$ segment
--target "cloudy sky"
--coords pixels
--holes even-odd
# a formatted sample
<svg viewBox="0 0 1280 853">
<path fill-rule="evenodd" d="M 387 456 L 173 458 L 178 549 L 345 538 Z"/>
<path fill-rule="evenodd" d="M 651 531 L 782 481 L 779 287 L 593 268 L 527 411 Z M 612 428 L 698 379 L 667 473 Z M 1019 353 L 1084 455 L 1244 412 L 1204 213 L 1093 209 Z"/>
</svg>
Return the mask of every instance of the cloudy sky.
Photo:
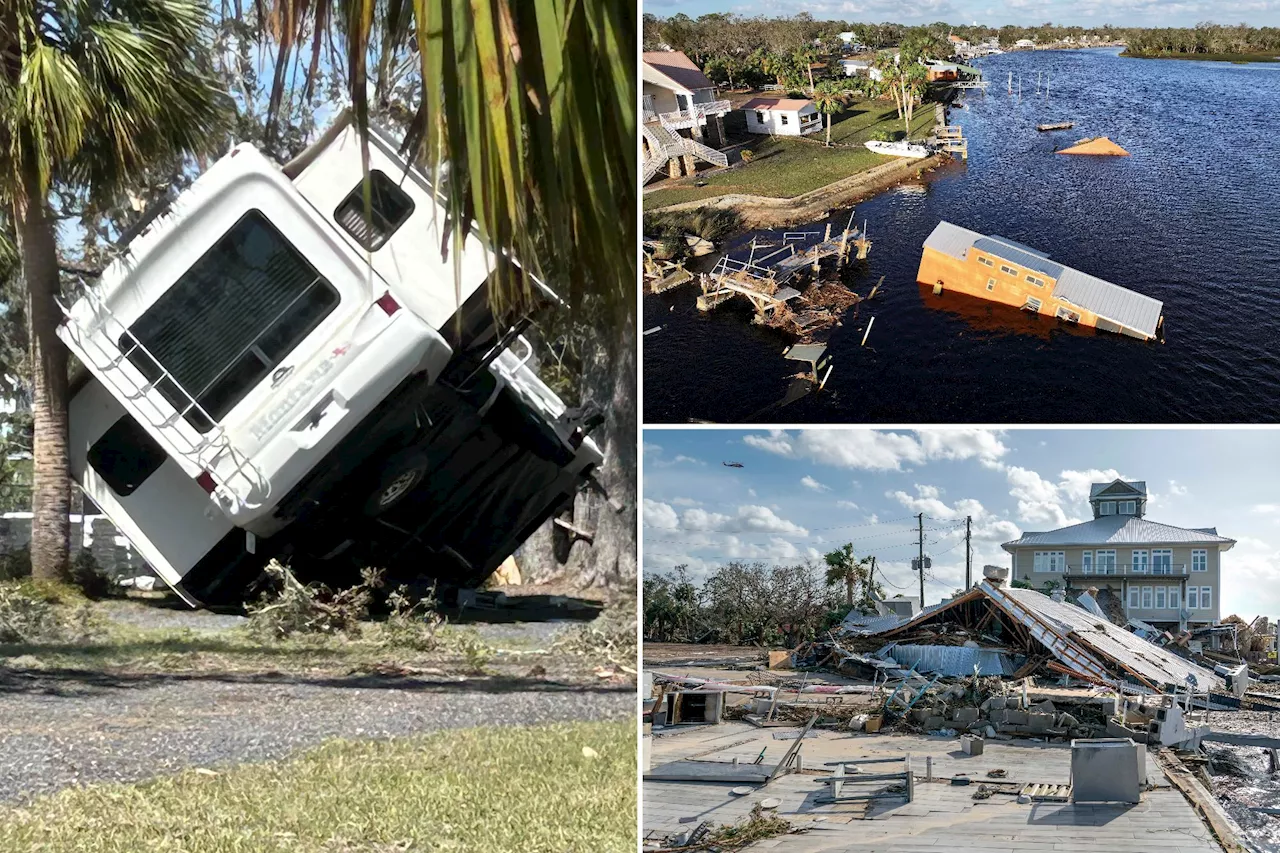
<svg viewBox="0 0 1280 853">
<path fill-rule="evenodd" d="M 1000 545 L 1026 532 L 1049 530 L 1091 518 L 1087 497 L 1091 482 L 1145 478 L 1150 494 L 1149 519 L 1182 527 L 1213 527 L 1239 543 L 1223 555 L 1223 614 L 1280 616 L 1280 435 L 1271 430 L 1010 430 L 954 429 L 916 430 L 819 429 L 771 431 L 646 428 L 643 458 L 643 565 L 647 574 L 686 564 L 699 576 L 728 559 L 775 561 L 814 559 L 848 541 L 860 555 L 874 555 L 891 592 L 918 594 L 918 581 L 908 565 L 916 552 L 916 513 L 925 512 L 926 553 L 932 556 L 934 578 L 925 588 L 930 603 L 964 585 L 964 517 L 972 516 L 975 577 L 984 564 L 1010 565 Z M 724 462 L 741 462 L 742 468 L 725 467 Z"/>
<path fill-rule="evenodd" d="M 1178 27 L 1191 26 L 1205 19 L 1228 25 L 1243 21 L 1253 26 L 1274 26 L 1280 23 L 1280 0 L 1105 0 L 1009 0 L 1000 3 L 989 0 L 801 0 L 642 0 L 642 11 L 666 17 L 681 12 L 694 17 L 711 12 L 732 12 L 744 15 L 787 15 L 808 12 L 819 19 L 915 24 L 945 21 L 953 24 L 1016 25 L 1037 25 L 1047 22 L 1066 25 L 1097 26 L 1101 25 Z"/>
</svg>

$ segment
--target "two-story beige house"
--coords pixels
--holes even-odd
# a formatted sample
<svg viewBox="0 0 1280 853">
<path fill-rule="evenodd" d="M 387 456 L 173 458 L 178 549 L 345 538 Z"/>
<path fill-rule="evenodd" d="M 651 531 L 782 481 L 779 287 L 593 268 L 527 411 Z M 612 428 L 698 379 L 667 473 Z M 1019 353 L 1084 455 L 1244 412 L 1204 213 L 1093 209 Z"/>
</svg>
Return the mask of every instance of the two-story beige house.
<svg viewBox="0 0 1280 853">
<path fill-rule="evenodd" d="M 1094 520 L 1046 532 L 1027 532 L 1019 539 L 1001 546 L 1012 555 L 1012 580 L 1026 581 L 1039 590 L 1051 581 L 1071 592 L 1094 588 L 1111 590 L 1124 603 L 1126 615 L 1167 631 L 1216 623 L 1220 617 L 1220 555 L 1234 545 L 1236 541 L 1219 535 L 1215 528 L 1181 528 L 1148 520 L 1145 516 L 1148 497 L 1145 481 L 1092 484 L 1089 500 Z"/>
<path fill-rule="evenodd" d="M 715 86 L 695 63 L 680 51 L 653 51 L 642 54 L 642 131 L 644 162 L 644 178 L 646 182 L 665 167 L 672 178 L 695 173 L 697 160 L 722 167 L 727 165 L 727 157 L 718 148 L 725 145 L 723 117 L 730 109 L 730 102 L 718 99 Z"/>
</svg>

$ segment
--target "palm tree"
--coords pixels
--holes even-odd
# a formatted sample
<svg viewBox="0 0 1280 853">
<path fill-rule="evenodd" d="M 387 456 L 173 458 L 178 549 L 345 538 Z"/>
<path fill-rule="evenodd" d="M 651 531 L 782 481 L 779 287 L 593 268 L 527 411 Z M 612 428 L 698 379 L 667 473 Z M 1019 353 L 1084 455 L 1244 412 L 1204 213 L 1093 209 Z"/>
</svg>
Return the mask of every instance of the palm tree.
<svg viewBox="0 0 1280 853">
<path fill-rule="evenodd" d="M 928 89 L 927 74 L 925 67 L 916 62 L 910 62 L 905 68 L 901 69 L 896 82 L 902 107 L 905 130 L 905 139 L 910 140 L 912 116 L 917 102 L 921 100 Z"/>
<path fill-rule="evenodd" d="M 116 0 L 108 5 L 74 0 L 9 0 L 0 11 L 0 200 L 12 215 L 28 303 L 34 444 L 31 559 L 35 578 L 65 578 L 68 563 L 70 492 L 68 469 L 68 354 L 55 333 L 61 318 L 56 301 L 60 284 L 55 219 L 48 200 L 51 187 L 58 184 L 82 186 L 96 198 L 109 199 L 152 162 L 178 152 L 204 153 L 217 143 L 230 101 L 215 90 L 208 72 L 204 30 L 206 9 L 194 0 Z"/>
<path fill-rule="evenodd" d="M 848 543 L 823 556 L 828 568 L 826 574 L 826 582 L 828 586 L 844 583 L 846 593 L 846 605 L 852 609 L 856 601 L 862 603 L 869 599 L 873 592 L 870 574 L 870 568 L 872 561 L 871 557 L 855 558 L 852 543 Z M 861 594 L 855 598 L 855 590 L 861 588 Z"/>
<path fill-rule="evenodd" d="M 812 100 L 817 110 L 826 117 L 826 146 L 831 147 L 831 136 L 832 116 L 840 110 L 846 102 L 848 97 L 843 87 L 837 81 L 824 81 L 815 88 Z"/>
<path fill-rule="evenodd" d="M 416 63 L 415 102 L 404 149 L 420 161 L 440 191 L 456 256 L 473 220 L 484 242 L 499 249 L 490 301 L 514 304 L 531 291 L 529 275 L 539 275 L 566 296 L 576 328 L 584 334 L 583 396 L 607 412 L 604 442 L 608 461 L 597 479 L 621 496 L 634 494 L 636 462 L 635 316 L 637 269 L 637 133 L 635 44 L 637 4 L 598 0 L 430 0 L 263 0 L 273 20 L 279 21 L 277 69 L 290 69 L 308 52 L 312 69 L 335 54 L 342 58 L 356 126 L 366 128 L 370 113 L 370 82 L 377 94 L 374 108 L 383 108 L 386 57 Z M 616 565 L 634 571 L 634 501 L 619 510 L 584 508 L 596 517 L 592 560 L 608 575 Z"/>
<path fill-rule="evenodd" d="M 900 97 L 900 93 L 897 83 L 901 71 L 897 56 L 887 51 L 881 51 L 873 58 L 871 67 L 881 75 L 878 83 L 882 90 L 887 89 L 891 94 L 898 112 L 898 117 L 902 118 L 903 106 Z"/>
</svg>

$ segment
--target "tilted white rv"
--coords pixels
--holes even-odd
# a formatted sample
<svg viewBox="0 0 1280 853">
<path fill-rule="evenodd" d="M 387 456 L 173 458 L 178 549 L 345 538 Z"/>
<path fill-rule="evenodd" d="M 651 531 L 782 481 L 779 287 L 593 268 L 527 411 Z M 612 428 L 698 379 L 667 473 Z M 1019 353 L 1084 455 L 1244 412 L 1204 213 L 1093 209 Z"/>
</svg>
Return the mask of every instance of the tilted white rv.
<svg viewBox="0 0 1280 853">
<path fill-rule="evenodd" d="M 530 368 L 524 320 L 493 315 L 485 287 L 492 259 L 473 233 L 467 240 L 456 279 L 453 259 L 441 260 L 439 228 L 445 217 L 427 180 L 399 156 L 393 140 L 375 129 L 369 139 L 369 208 L 364 197 L 361 145 L 345 117 L 302 155 L 281 169 L 248 145 L 237 146 L 184 191 L 67 310 L 59 334 L 91 374 L 73 387 L 70 420 L 72 474 L 165 581 L 190 603 L 235 599 L 272 555 L 306 566 L 323 579 L 340 580 L 364 564 L 385 567 L 397 578 L 424 576 L 448 585 L 475 586 L 581 487 L 603 456 L 587 434 L 599 417 L 569 410 Z"/>
</svg>

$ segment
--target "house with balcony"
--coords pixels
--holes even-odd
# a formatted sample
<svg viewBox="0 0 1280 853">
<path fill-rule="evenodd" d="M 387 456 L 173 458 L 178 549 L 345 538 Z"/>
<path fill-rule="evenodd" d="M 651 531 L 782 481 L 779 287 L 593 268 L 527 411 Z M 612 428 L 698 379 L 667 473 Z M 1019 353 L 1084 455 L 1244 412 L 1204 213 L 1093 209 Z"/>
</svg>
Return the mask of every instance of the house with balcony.
<svg viewBox="0 0 1280 853">
<path fill-rule="evenodd" d="M 1146 516 L 1148 494 L 1145 481 L 1092 483 L 1089 499 L 1093 520 L 1045 532 L 1030 532 L 1002 546 L 1012 557 L 1012 579 L 1042 590 L 1049 582 L 1073 595 L 1093 587 L 1117 597 L 1128 619 L 1137 619 L 1162 629 L 1174 631 L 1214 624 L 1220 620 L 1221 582 L 1220 555 L 1234 546 L 1235 540 L 1218 535 L 1216 528 L 1182 528 L 1150 520 Z"/>
<path fill-rule="evenodd" d="M 727 100 L 718 99 L 715 86 L 695 63 L 680 51 L 653 51 L 642 54 L 642 130 L 645 182 L 665 167 L 672 178 L 695 173 L 699 161 L 722 167 L 727 165 L 727 157 L 717 149 L 725 144 L 723 117 L 731 108 Z"/>
</svg>

